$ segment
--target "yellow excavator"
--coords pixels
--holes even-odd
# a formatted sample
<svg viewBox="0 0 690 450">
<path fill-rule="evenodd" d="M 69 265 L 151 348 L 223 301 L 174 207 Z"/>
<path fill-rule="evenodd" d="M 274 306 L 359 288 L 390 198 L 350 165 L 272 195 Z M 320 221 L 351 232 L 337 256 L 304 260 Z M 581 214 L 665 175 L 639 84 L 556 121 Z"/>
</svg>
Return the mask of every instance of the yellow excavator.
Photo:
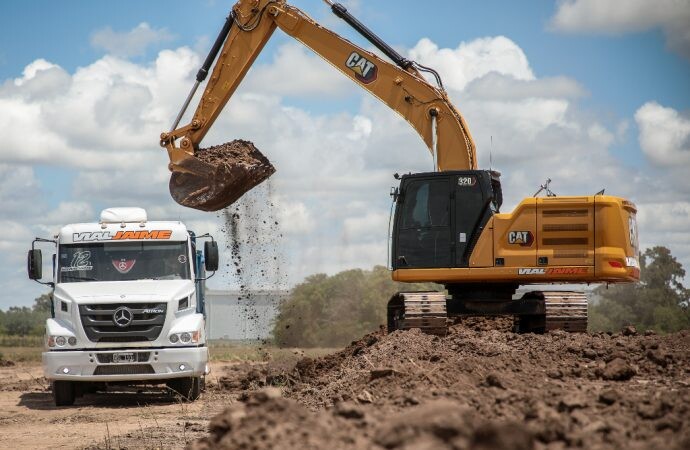
<svg viewBox="0 0 690 450">
<path fill-rule="evenodd" d="M 249 188 L 227 174 L 245 170 L 230 154 L 225 161 L 213 163 L 203 160 L 200 143 L 275 30 L 279 28 L 315 52 L 343 74 L 397 112 L 415 129 L 431 152 L 435 171 L 397 176 L 400 185 L 391 192 L 396 206 L 393 220 L 391 254 L 392 279 L 405 282 L 434 282 L 444 285 L 447 292 L 400 292 L 388 302 L 388 330 L 419 328 L 428 333 L 445 334 L 449 318 L 477 315 L 513 315 L 516 332 L 541 332 L 558 329 L 574 332 L 587 330 L 587 298 L 583 291 L 531 291 L 516 299 L 516 291 L 521 285 L 636 282 L 640 279 L 635 204 L 625 199 L 607 195 L 558 196 L 552 193 L 547 182 L 534 196 L 523 199 L 511 213 L 500 212 L 503 196 L 498 172 L 477 169 L 475 144 L 465 120 L 450 101 L 437 71 L 403 57 L 338 3 L 326 0 L 332 11 L 387 57 L 383 58 L 352 43 L 314 21 L 302 11 L 283 0 L 240 0 L 234 5 L 170 131 L 161 134 L 160 144 L 168 150 L 171 171 L 170 194 L 182 205 L 210 212 L 227 206 Z M 214 60 L 215 65 L 191 123 L 177 127 L 201 82 L 205 79 Z M 202 193 L 194 196 L 180 195 L 180 191 Z M 425 79 L 424 74 L 435 80 L 435 86 Z M 264 171 L 263 179 L 273 171 Z"/>
</svg>

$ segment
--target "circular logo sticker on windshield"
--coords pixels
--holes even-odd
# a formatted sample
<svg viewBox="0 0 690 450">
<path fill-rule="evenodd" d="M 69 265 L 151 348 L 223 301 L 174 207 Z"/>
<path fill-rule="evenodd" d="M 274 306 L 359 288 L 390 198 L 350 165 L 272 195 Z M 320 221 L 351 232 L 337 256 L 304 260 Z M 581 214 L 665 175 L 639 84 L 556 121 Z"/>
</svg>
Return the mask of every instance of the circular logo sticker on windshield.
<svg viewBox="0 0 690 450">
<path fill-rule="evenodd" d="M 187 262 L 187 258 L 186 255 L 179 255 L 177 259 L 180 264 L 183 264 Z"/>
</svg>

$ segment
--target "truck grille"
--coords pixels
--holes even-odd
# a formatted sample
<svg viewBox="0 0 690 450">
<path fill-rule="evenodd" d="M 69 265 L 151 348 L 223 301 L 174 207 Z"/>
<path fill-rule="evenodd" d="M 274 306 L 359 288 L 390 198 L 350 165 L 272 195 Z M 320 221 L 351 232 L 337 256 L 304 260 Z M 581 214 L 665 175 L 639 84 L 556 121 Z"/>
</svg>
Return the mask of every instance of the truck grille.
<svg viewBox="0 0 690 450">
<path fill-rule="evenodd" d="M 127 375 L 150 374 L 154 374 L 155 372 L 153 368 L 150 364 L 126 364 L 121 365 L 105 365 L 96 367 L 93 375 Z"/>
<path fill-rule="evenodd" d="M 158 338 L 164 325 L 167 308 L 167 303 L 126 303 L 122 304 L 101 304 L 79 305 L 79 312 L 86 336 L 93 342 L 129 342 L 152 341 Z M 126 308 L 130 314 L 131 321 L 123 326 L 117 326 L 113 315 L 121 308 Z"/>
</svg>

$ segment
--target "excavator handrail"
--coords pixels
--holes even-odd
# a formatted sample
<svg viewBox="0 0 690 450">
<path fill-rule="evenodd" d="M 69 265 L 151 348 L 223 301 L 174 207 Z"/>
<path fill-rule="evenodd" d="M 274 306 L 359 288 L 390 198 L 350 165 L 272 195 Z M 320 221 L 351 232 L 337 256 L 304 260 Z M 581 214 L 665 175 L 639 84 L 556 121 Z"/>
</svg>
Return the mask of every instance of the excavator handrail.
<svg viewBox="0 0 690 450">
<path fill-rule="evenodd" d="M 320 25 L 296 7 L 287 4 L 285 0 L 239 0 L 235 5 L 205 62 L 172 130 L 161 134 L 161 145 L 167 148 L 173 166 L 196 152 L 201 141 L 216 119 L 277 27 L 312 50 L 337 69 L 399 114 L 415 129 L 434 156 L 434 168 L 441 171 L 473 169 L 477 167 L 475 144 L 463 117 L 450 101 L 437 73 L 431 69 L 404 58 L 349 13 L 342 4 L 327 1 L 334 13 L 349 24 L 397 64 L 392 63 L 352 43 L 336 33 Z M 177 129 L 179 120 L 219 49 L 220 53 L 191 122 Z M 420 71 L 431 72 L 437 79 L 440 87 L 434 87 L 421 75 Z"/>
</svg>

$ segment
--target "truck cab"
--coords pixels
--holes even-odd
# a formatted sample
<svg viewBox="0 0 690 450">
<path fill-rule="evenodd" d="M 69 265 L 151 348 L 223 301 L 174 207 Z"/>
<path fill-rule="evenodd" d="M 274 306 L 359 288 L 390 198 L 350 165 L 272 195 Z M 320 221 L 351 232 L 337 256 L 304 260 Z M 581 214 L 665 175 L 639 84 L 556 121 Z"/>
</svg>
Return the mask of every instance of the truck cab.
<svg viewBox="0 0 690 450">
<path fill-rule="evenodd" d="M 28 265 L 29 277 L 53 288 L 51 316 L 46 323 L 45 351 L 42 356 L 45 377 L 51 381 L 56 405 L 71 405 L 77 396 L 94 388 L 108 384 L 164 383 L 187 399 L 194 400 L 199 396 L 208 368 L 208 350 L 206 344 L 203 286 L 206 271 L 214 272 L 218 266 L 217 244 L 210 235 L 197 236 L 179 221 L 148 221 L 146 211 L 140 208 L 111 208 L 102 211 L 99 222 L 71 224 L 62 227 L 54 240 L 36 239 L 29 252 Z M 42 282 L 42 251 L 35 248 L 39 242 L 54 242 L 52 282 Z M 201 238 L 206 238 L 203 252 L 196 249 Z"/>
</svg>

